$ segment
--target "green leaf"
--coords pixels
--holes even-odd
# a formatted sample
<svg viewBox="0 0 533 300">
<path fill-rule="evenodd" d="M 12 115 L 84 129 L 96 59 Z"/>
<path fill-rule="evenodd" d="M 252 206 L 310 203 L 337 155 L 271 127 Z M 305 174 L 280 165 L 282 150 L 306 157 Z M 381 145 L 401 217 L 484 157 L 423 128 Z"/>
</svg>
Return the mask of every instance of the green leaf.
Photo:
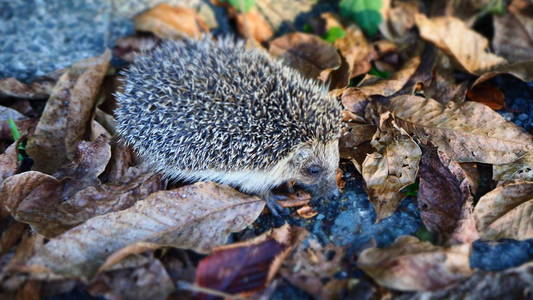
<svg viewBox="0 0 533 300">
<path fill-rule="evenodd" d="M 372 37 L 376 35 L 379 29 L 379 25 L 383 19 L 381 15 L 381 9 L 383 5 L 382 0 L 341 0 L 339 4 L 340 14 L 344 17 L 350 19 L 358 24 L 368 36 Z"/>
<path fill-rule="evenodd" d="M 322 38 L 325 40 L 330 43 L 334 43 L 336 40 L 341 39 L 345 37 L 346 33 L 341 27 L 335 26 L 333 27 L 331 27 Z"/>
<path fill-rule="evenodd" d="M 255 4 L 255 0 L 222 0 L 222 2 L 226 2 L 229 3 L 229 4 L 240 12 L 243 13 L 250 11 Z"/>
<path fill-rule="evenodd" d="M 429 243 L 435 244 L 437 240 L 437 236 L 433 233 L 428 230 L 424 225 L 421 225 L 415 235 L 419 240 L 424 241 L 431 242 Z"/>
<path fill-rule="evenodd" d="M 13 140 L 16 141 L 19 139 L 20 139 L 20 131 L 19 131 L 17 126 L 13 119 L 10 117 L 8 120 L 8 124 L 10 129 Z"/>
<path fill-rule="evenodd" d="M 407 186 L 401 190 L 406 196 L 417 196 L 417 194 L 419 187 L 419 181 L 417 180 L 416 182 L 412 184 Z"/>
<path fill-rule="evenodd" d="M 368 74 L 373 75 L 378 77 L 383 78 L 385 79 L 390 77 L 391 76 L 390 72 L 385 71 L 381 71 L 377 69 L 376 69 L 373 65 L 371 69 L 368 73 Z"/>
</svg>

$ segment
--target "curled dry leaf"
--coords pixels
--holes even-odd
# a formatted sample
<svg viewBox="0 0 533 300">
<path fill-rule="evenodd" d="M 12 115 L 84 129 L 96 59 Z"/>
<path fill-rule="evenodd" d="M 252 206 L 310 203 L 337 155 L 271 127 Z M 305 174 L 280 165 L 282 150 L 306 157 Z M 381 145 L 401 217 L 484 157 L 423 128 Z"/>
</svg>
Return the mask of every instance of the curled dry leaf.
<svg viewBox="0 0 533 300">
<path fill-rule="evenodd" d="M 468 100 L 478 102 L 484 104 L 494 110 L 499 110 L 503 108 L 505 100 L 505 96 L 501 90 L 496 86 L 485 84 L 480 84 L 473 87 L 467 92 L 467 96 Z"/>
<path fill-rule="evenodd" d="M 307 239 L 307 242 L 301 243 L 291 256 L 287 259 L 279 273 L 292 284 L 302 289 L 312 296 L 316 299 L 340 299 L 344 288 L 346 288 L 347 280 L 344 280 L 335 278 L 336 273 L 342 270 L 342 260 L 344 256 L 344 249 L 330 244 L 323 246 L 315 239 Z"/>
<path fill-rule="evenodd" d="M 368 154 L 362 165 L 362 174 L 367 186 L 369 198 L 373 204 L 376 211 L 377 221 L 392 215 L 398 206 L 400 202 L 406 196 L 400 191 L 405 187 L 415 182 L 419 163 L 422 153 L 419 147 L 405 130 L 397 126 L 394 117 L 389 113 L 385 113 L 380 116 L 380 125 L 371 142 L 376 152 Z"/>
<path fill-rule="evenodd" d="M 354 88 L 349 88 L 344 91 L 342 98 L 342 103 L 346 109 L 355 113 L 361 113 L 358 109 L 363 101 L 372 95 L 391 96 L 403 88 L 408 81 L 415 73 L 420 63 L 420 56 L 415 56 L 405 63 L 402 69 L 393 74 L 389 79 L 379 79 L 372 76 L 368 76 L 362 81 L 358 87 Z"/>
<path fill-rule="evenodd" d="M 301 217 L 305 219 L 309 219 L 315 217 L 318 213 L 318 212 L 308 205 L 305 205 L 297 210 L 297 214 Z"/>
<path fill-rule="evenodd" d="M 474 216 L 476 220 L 476 224 L 482 238 L 487 239 L 496 240 L 504 238 L 520 239 L 520 240 L 533 238 L 533 181 L 526 181 L 524 182 L 515 182 L 506 184 L 499 187 L 481 197 L 474 210 Z"/>
<path fill-rule="evenodd" d="M 271 55 L 281 58 L 286 64 L 299 71 L 306 77 L 315 79 L 319 77 L 324 78 L 323 75 L 336 69 L 341 66 L 341 59 L 336 48 L 319 37 L 314 35 L 297 32 L 284 35 L 271 41 L 269 47 L 269 51 Z"/>
<path fill-rule="evenodd" d="M 143 13 L 134 18 L 136 30 L 143 31 L 148 31 L 153 33 L 160 38 L 165 39 L 179 39 L 187 36 L 190 37 L 199 37 L 202 33 L 210 31 L 205 23 L 195 11 L 189 8 L 183 7 L 172 6 L 168 4 L 162 3 Z"/>
<path fill-rule="evenodd" d="M 533 81 L 533 61 L 525 61 L 521 62 L 514 63 L 501 65 L 493 68 L 489 71 L 480 76 L 471 86 L 474 86 L 489 79 L 501 74 L 509 74 L 514 76 L 518 78 L 523 81 L 528 82 Z"/>
<path fill-rule="evenodd" d="M 26 149 L 28 153 L 34 160 L 33 170 L 51 174 L 64 164 L 72 160 L 78 143 L 84 138 L 89 127 L 94 109 L 97 94 L 103 79 L 107 71 L 111 55 L 108 49 L 102 56 L 85 60 L 77 63 L 72 66 L 61 76 L 53 90 L 33 135 L 29 139 Z"/>
<path fill-rule="evenodd" d="M 6 98 L 35 99 L 47 99 L 51 92 L 53 85 L 53 81 L 46 81 L 30 83 L 30 84 L 23 83 L 14 78 L 5 78 L 0 80 L 0 98 Z"/>
<path fill-rule="evenodd" d="M 472 274 L 469 264 L 470 244 L 466 244 L 444 248 L 435 246 L 428 242 L 421 242 L 416 237 L 408 236 L 401 236 L 390 247 L 382 249 L 378 248 L 365 249 L 358 258 L 357 265 L 381 285 L 390 288 L 405 291 L 426 291 L 442 289 L 460 281 Z"/>
<path fill-rule="evenodd" d="M 128 181 L 119 185 L 111 183 L 102 185 L 97 177 L 102 173 L 110 156 L 110 147 L 102 136 L 94 142 L 81 142 L 75 163 L 60 170 L 53 176 L 34 171 L 26 172 L 10 177 L 4 181 L 0 200 L 10 211 L 14 218 L 21 222 L 30 224 L 34 230 L 47 237 L 53 237 L 92 217 L 127 208 L 161 187 L 160 176 L 149 173 L 141 173 L 128 177 Z"/>
<path fill-rule="evenodd" d="M 424 14 L 418 14 L 414 17 L 422 38 L 434 44 L 440 49 L 453 58 L 463 70 L 475 74 L 480 74 L 497 66 L 508 63 L 505 59 L 494 54 L 487 52 L 488 44 L 487 39 L 480 34 L 471 29 L 462 21 L 454 17 L 437 17 L 429 19 Z"/>
<path fill-rule="evenodd" d="M 303 229 L 285 224 L 281 227 L 273 229 L 255 238 L 248 241 L 232 244 L 214 249 L 213 253 L 199 262 L 196 273 L 195 283 L 200 286 L 209 288 L 231 294 L 248 294 L 256 292 L 267 286 L 276 274 L 287 256 L 296 245 L 306 236 L 307 232 Z M 203 295 L 198 298 L 203 299 L 208 295 Z"/>
<path fill-rule="evenodd" d="M 460 164 L 449 159 L 445 154 L 431 147 L 424 147 L 422 157 L 419 168 L 419 190 L 417 196 L 417 200 L 422 220 L 424 224 L 430 231 L 437 232 L 447 239 L 455 233 L 454 240 L 466 243 L 472 242 L 479 237 L 474 225 L 472 214 L 472 204 L 473 198 L 471 184 L 465 171 Z"/>
<path fill-rule="evenodd" d="M 493 16 L 494 20 L 494 36 L 492 43 L 496 53 L 509 60 L 510 62 L 529 61 L 533 60 L 533 17 L 532 19 L 533 5 L 528 0 L 513 0 L 509 6 L 507 12 L 503 14 L 496 14 Z"/>
<path fill-rule="evenodd" d="M 503 117 L 485 105 L 469 101 L 460 104 L 449 103 L 445 106 L 432 99 L 425 99 L 417 96 L 403 95 L 391 99 L 388 103 L 382 104 L 381 110 L 390 111 L 396 116 L 396 123 L 424 144 L 431 143 L 447 154 L 453 160 L 460 162 L 478 162 L 492 164 L 503 164 L 515 161 L 533 149 L 533 138 L 521 128 L 510 122 L 505 121 Z"/>
<path fill-rule="evenodd" d="M 508 164 L 498 165 L 493 165 L 493 180 L 498 181 L 498 185 L 504 182 L 512 181 L 516 180 L 529 181 L 533 181 L 533 152 L 528 152 L 526 155 L 515 161 Z"/>
<path fill-rule="evenodd" d="M 172 190 L 156 192 L 127 209 L 95 217 L 51 240 L 46 244 L 43 250 L 35 254 L 28 263 L 29 269 L 39 266 L 46 268 L 46 272 L 34 275 L 41 276 L 53 273 L 66 277 L 88 279 L 92 277 L 109 255 L 129 245 L 140 242 L 146 242 L 193 250 L 202 253 L 208 252 L 215 247 L 225 243 L 228 236 L 231 232 L 241 231 L 258 217 L 265 205 L 264 200 L 240 193 L 229 187 L 211 183 L 202 182 Z"/>
</svg>

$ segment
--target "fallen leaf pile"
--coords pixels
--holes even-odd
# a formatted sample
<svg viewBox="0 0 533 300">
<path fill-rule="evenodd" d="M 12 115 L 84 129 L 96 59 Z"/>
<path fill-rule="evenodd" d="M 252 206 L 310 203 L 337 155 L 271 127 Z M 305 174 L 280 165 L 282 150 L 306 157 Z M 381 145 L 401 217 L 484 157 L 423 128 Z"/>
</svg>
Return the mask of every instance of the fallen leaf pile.
<svg viewBox="0 0 533 300">
<path fill-rule="evenodd" d="M 302 2 L 300 9 L 313 10 L 301 1 L 221 0 L 212 3 L 224 7 L 235 28 L 233 34 L 247 40 L 247 47 L 258 47 L 307 77 L 322 82 L 344 109 L 342 134 L 339 145 L 342 162 L 338 180 L 341 187 L 344 173 L 363 182 L 378 223 L 397 213 L 408 189 L 416 189 L 416 203 L 423 227 L 433 238 L 425 240 L 405 234 L 386 247 L 378 247 L 374 240 L 364 245 L 339 246 L 294 224 L 313 224 L 320 215 L 307 193 L 298 190 L 279 205 L 292 209 L 289 223 L 273 221 L 262 199 L 213 182 L 168 182 L 149 168 L 116 134 L 113 113 L 116 103 L 113 95 L 121 86 L 119 67 L 111 64 L 113 56 L 128 65 L 142 52 L 150 51 L 164 39 L 197 38 L 214 30 L 194 8 L 161 4 L 134 17 L 137 34 L 117 40 L 114 48 L 29 83 L 0 77 L 0 299 L 35 299 L 79 291 L 112 299 L 179 299 L 265 298 L 276 295 L 278 286 L 290 287 L 317 299 L 376 298 L 472 299 L 486 296 L 484 288 L 504 296 L 506 291 L 520 299 L 533 294 L 532 262 L 494 274 L 475 269 L 470 259 L 475 241 L 533 240 L 533 138 L 530 132 L 505 118 L 502 113 L 508 110 L 505 93 L 496 79 L 513 77 L 518 81 L 533 82 L 533 4 L 525 0 L 499 1 L 453 1 L 443 4 L 411 0 L 341 0 L 335 10 L 307 16 L 303 25 L 297 23 L 293 4 Z M 491 25 L 492 35 L 479 28 L 480 20 Z"/>
</svg>

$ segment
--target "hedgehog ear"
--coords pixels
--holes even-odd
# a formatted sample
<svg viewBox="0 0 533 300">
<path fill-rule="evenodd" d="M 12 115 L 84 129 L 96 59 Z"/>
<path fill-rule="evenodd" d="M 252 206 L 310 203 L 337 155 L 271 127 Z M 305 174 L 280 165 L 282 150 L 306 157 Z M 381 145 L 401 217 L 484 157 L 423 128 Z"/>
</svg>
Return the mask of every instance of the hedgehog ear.
<svg viewBox="0 0 533 300">
<path fill-rule="evenodd" d="M 311 147 L 307 146 L 303 146 L 297 150 L 296 151 L 294 155 L 292 160 L 293 164 L 297 166 L 300 165 L 310 157 L 312 153 L 312 151 Z"/>
</svg>

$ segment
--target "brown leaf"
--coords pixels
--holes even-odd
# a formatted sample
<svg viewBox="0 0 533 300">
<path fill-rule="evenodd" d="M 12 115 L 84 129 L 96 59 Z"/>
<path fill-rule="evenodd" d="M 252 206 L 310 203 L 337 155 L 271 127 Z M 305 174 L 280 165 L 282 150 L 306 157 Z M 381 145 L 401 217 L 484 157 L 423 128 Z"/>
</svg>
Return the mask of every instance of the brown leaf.
<svg viewBox="0 0 533 300">
<path fill-rule="evenodd" d="M 421 218 L 424 224 L 430 231 L 437 232 L 447 239 L 456 231 L 460 224 L 470 221 L 471 216 L 470 211 L 472 204 L 473 198 L 469 181 L 466 173 L 459 164 L 451 160 L 443 153 L 431 147 L 424 147 L 423 153 L 419 168 L 419 190 L 417 196 L 417 200 L 420 211 Z M 462 231 L 460 237 L 462 242 L 468 243 L 478 238 L 477 232 L 467 232 Z"/>
<path fill-rule="evenodd" d="M 101 83 L 107 71 L 111 55 L 109 49 L 102 56 L 85 60 L 75 64 L 62 75 L 53 90 L 33 135 L 29 139 L 26 149 L 28 153 L 34 160 L 33 170 L 39 171 L 51 174 L 64 164 L 73 159 L 77 145 L 84 137 L 89 127 L 94 109 L 97 94 Z"/>
<path fill-rule="evenodd" d="M 367 97 L 373 95 L 390 96 L 394 94 L 404 87 L 404 86 L 415 72 L 420 64 L 420 56 L 415 56 L 405 63 L 401 70 L 395 72 L 389 79 L 382 79 L 367 77 L 361 82 L 357 88 L 361 93 Z M 353 93 L 349 103 L 352 103 L 360 100 L 355 97 Z M 343 98 L 343 105 L 345 102 Z"/>
<path fill-rule="evenodd" d="M 340 67 L 341 63 L 341 59 L 335 47 L 317 36 L 304 33 L 297 32 L 284 35 L 271 41 L 269 49 L 270 54 L 274 56 L 279 57 L 283 60 L 285 64 L 301 72 L 306 77 L 316 79 L 322 72 L 334 70 Z"/>
<path fill-rule="evenodd" d="M 472 30 L 462 21 L 454 17 L 437 17 L 429 19 L 424 14 L 418 14 L 414 17 L 422 38 L 434 44 L 447 54 L 453 58 L 463 70 L 475 74 L 480 74 L 499 65 L 508 63 L 505 59 L 494 54 L 486 52 L 488 45 L 487 39 L 478 33 Z"/>
<path fill-rule="evenodd" d="M 521 128 L 510 122 L 505 121 L 500 115 L 484 105 L 469 101 L 460 104 L 450 103 L 444 106 L 432 99 L 426 99 L 415 96 L 405 95 L 393 98 L 383 106 L 395 115 L 397 124 L 419 140 L 423 144 L 431 143 L 447 154 L 453 160 L 460 162 L 479 162 L 493 164 L 502 164 L 514 161 L 533 149 L 533 138 Z"/>
<path fill-rule="evenodd" d="M 251 39 L 259 43 L 262 43 L 267 41 L 273 36 L 273 32 L 271 27 L 265 20 L 261 14 L 257 10 L 253 9 L 248 12 L 244 13 L 234 13 L 236 14 L 235 18 L 238 32 L 240 33 L 240 35 L 248 39 Z"/>
<path fill-rule="evenodd" d="M 520 182 L 510 183 L 500 186 L 481 197 L 475 208 L 474 213 L 476 224 L 482 238 L 487 239 L 496 240 L 504 238 L 518 239 L 523 240 L 533 238 L 533 181 Z"/>
<path fill-rule="evenodd" d="M 301 217 L 305 219 L 309 219 L 315 217 L 318 213 L 318 212 L 308 205 L 305 205 L 297 210 L 297 214 Z"/>
<path fill-rule="evenodd" d="M 524 61 L 515 63 L 500 65 L 493 68 L 489 71 L 480 76 L 471 86 L 474 86 L 489 79 L 501 74 L 509 74 L 514 76 L 518 78 L 523 81 L 528 82 L 533 81 L 533 61 Z"/>
<path fill-rule="evenodd" d="M 466 244 L 444 248 L 435 246 L 428 242 L 421 242 L 416 237 L 408 236 L 401 236 L 390 247 L 382 249 L 376 248 L 365 249 L 358 258 L 357 265 L 381 285 L 390 288 L 405 291 L 420 291 L 435 290 L 447 287 L 471 275 L 472 271 L 469 266 L 469 256 L 472 245 Z"/>
<path fill-rule="evenodd" d="M 433 75 L 429 86 L 424 86 L 424 95 L 428 98 L 434 99 L 442 104 L 446 104 L 451 101 L 453 102 L 460 103 L 464 102 L 466 97 L 470 82 L 469 81 L 457 82 L 453 73 L 453 69 L 444 67 L 442 61 L 444 60 L 448 60 L 448 58 L 440 55 L 441 63 L 438 63 L 436 67 L 433 71 Z"/>
<path fill-rule="evenodd" d="M 14 245 L 16 245 L 19 240 L 22 236 L 28 229 L 27 225 L 22 223 L 17 222 L 10 217 L 0 219 L 3 228 L 0 233 L 0 256 L 2 256 L 8 252 Z"/>
<path fill-rule="evenodd" d="M 29 269 L 37 267 L 46 268 L 44 273 L 33 275 L 40 276 L 56 273 L 64 277 L 71 277 L 85 279 L 91 278 L 109 255 L 129 245 L 139 242 L 147 242 L 187 249 L 203 253 L 209 252 L 212 248 L 224 243 L 231 232 L 241 231 L 258 217 L 265 205 L 264 201 L 257 197 L 244 195 L 227 186 L 201 182 L 173 190 L 156 192 L 127 209 L 95 217 L 51 240 L 28 263 Z"/>
<path fill-rule="evenodd" d="M 305 237 L 306 231 L 298 227 L 292 228 L 287 224 L 283 226 L 269 231 L 251 240 L 220 247 L 215 249 L 213 253 L 199 262 L 197 269 L 195 283 L 201 286 L 232 294 L 252 293 L 262 289 L 272 280 L 282 263 L 293 248 L 296 245 Z M 204 295 L 197 298 L 203 299 L 208 295 Z"/>
<path fill-rule="evenodd" d="M 533 152 L 528 152 L 526 155 L 515 161 L 508 164 L 498 165 L 493 165 L 493 180 L 498 181 L 498 185 L 501 185 L 501 183 L 511 181 L 517 180 L 528 181 L 533 181 Z"/>
<path fill-rule="evenodd" d="M 8 178 L 4 183 L 0 199 L 18 221 L 30 224 L 34 230 L 48 237 L 55 236 L 94 216 L 131 207 L 138 200 L 142 199 L 151 193 L 160 189 L 160 176 L 145 172 L 133 173 L 123 177 L 125 181 L 118 185 L 111 182 L 102 186 L 98 177 L 103 171 L 111 154 L 109 145 L 103 136 L 93 142 L 81 142 L 74 162 L 55 173 L 54 177 L 35 171 L 22 173 Z"/>
<path fill-rule="evenodd" d="M 494 110 L 499 110 L 504 107 L 504 103 L 505 97 L 502 91 L 497 87 L 492 85 L 484 84 L 480 84 L 473 87 L 467 92 L 467 96 L 468 100 L 478 102 L 486 105 Z"/>
<path fill-rule="evenodd" d="M 419 292 L 415 294 L 405 294 L 404 297 L 398 297 L 399 300 L 421 300 L 425 299 L 440 300 L 482 299 L 490 298 L 495 299 L 528 299 L 533 281 L 531 274 L 533 273 L 533 262 L 529 262 L 521 266 L 498 272 L 478 271 L 469 278 L 451 288 L 430 292 Z"/>
<path fill-rule="evenodd" d="M 415 1 L 393 1 L 393 6 L 388 10 L 386 15 L 383 16 L 385 20 L 380 25 L 380 31 L 386 38 L 388 40 L 396 42 L 400 44 L 412 43 L 416 37 L 414 35 L 411 29 L 416 25 L 414 16 L 419 12 L 420 8 L 419 9 L 420 4 Z"/>
<path fill-rule="evenodd" d="M 300 243 L 297 249 L 287 259 L 280 272 L 284 278 L 294 285 L 305 291 L 316 299 L 341 299 L 342 294 L 347 285 L 347 280 L 340 280 L 335 277 L 336 273 L 342 270 L 343 266 L 344 249 L 330 244 L 323 246 L 315 239 L 308 239 L 306 242 Z"/>
<path fill-rule="evenodd" d="M 7 178 L 15 174 L 17 170 L 18 164 L 17 151 L 16 147 L 17 143 L 13 143 L 8 147 L 4 153 L 0 155 L 0 188 L 3 181 Z"/>
<path fill-rule="evenodd" d="M 165 299 L 175 290 L 175 286 L 169 275 L 160 261 L 151 256 L 146 263 L 139 266 L 124 268 L 117 270 L 110 271 L 100 274 L 93 279 L 88 289 L 92 295 L 105 297 L 107 299 Z"/>
<path fill-rule="evenodd" d="M 336 40 L 334 44 L 346 60 L 349 66 L 349 78 L 352 78 L 368 72 L 371 68 L 370 60 L 371 61 L 377 56 L 372 46 L 367 42 L 362 30 L 354 25 L 350 25 L 344 29 L 345 31 L 345 37 L 341 39 Z"/>
<path fill-rule="evenodd" d="M 115 45 L 113 49 L 113 55 L 122 59 L 128 62 L 133 62 L 135 57 L 141 53 L 148 52 L 158 45 L 158 38 L 151 36 L 145 36 L 135 35 L 133 36 L 123 37 L 119 38 L 115 41 Z"/>
<path fill-rule="evenodd" d="M 533 60 L 533 9 L 533 5 L 526 0 L 515 0 L 509 5 L 507 13 L 501 14 L 496 14 L 493 16 L 494 20 L 494 36 L 492 43 L 497 54 L 507 59 L 511 62 L 528 61 Z"/>
<path fill-rule="evenodd" d="M 405 187 L 415 182 L 419 163 L 422 153 L 419 147 L 407 133 L 396 125 L 394 118 L 390 113 L 385 113 L 381 115 L 379 128 L 376 132 L 371 142 L 376 152 L 368 154 L 362 165 L 362 174 L 367 186 L 369 198 L 375 208 L 377 217 L 376 222 L 393 214 L 400 202 L 406 196 L 400 191 Z"/>
<path fill-rule="evenodd" d="M 0 98 L 7 98 L 34 99 L 47 99 L 51 92 L 54 82 L 50 80 L 48 81 L 35 82 L 28 84 L 23 83 L 14 78 L 5 78 L 0 80 Z"/>
<path fill-rule="evenodd" d="M 199 37 L 202 33 L 210 31 L 205 23 L 195 11 L 189 8 L 185 7 L 172 6 L 168 4 L 162 3 L 143 13 L 135 17 L 134 21 L 136 29 L 140 31 L 148 31 L 153 33 L 160 38 L 165 39 L 179 39 L 187 36 L 190 37 Z"/>
</svg>

